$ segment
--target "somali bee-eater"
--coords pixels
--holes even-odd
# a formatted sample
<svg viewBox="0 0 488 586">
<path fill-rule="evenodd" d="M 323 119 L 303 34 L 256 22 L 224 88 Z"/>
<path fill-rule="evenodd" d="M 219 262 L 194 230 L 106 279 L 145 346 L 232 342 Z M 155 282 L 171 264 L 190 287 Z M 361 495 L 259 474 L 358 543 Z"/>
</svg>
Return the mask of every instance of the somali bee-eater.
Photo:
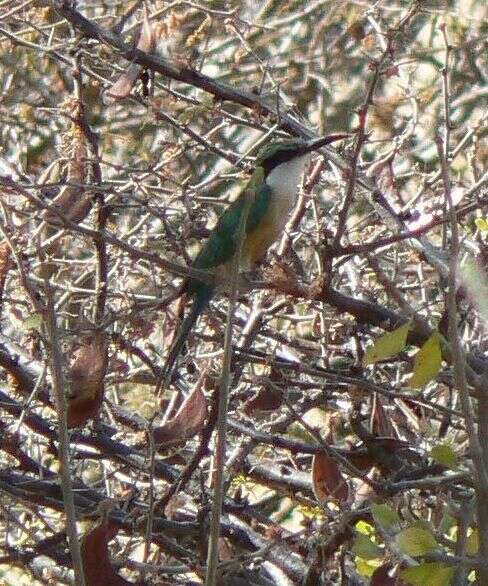
<svg viewBox="0 0 488 586">
<path fill-rule="evenodd" d="M 184 319 L 169 352 L 163 371 L 164 382 L 169 383 L 175 362 L 192 328 L 199 316 L 208 304 L 219 284 L 228 280 L 238 247 L 238 237 L 242 214 L 247 213 L 244 236 L 240 252 L 240 270 L 248 271 L 265 255 L 269 248 L 283 232 L 290 213 L 296 201 L 297 186 L 313 151 L 332 142 L 346 137 L 348 135 L 332 135 L 313 140 L 291 139 L 278 141 L 261 149 L 256 158 L 256 168 L 250 180 L 239 196 L 227 209 L 219 219 L 209 238 L 191 265 L 196 269 L 214 272 L 215 282 L 204 282 L 192 277 L 185 280 L 180 292 L 193 298 L 193 304 L 188 314 Z"/>
</svg>

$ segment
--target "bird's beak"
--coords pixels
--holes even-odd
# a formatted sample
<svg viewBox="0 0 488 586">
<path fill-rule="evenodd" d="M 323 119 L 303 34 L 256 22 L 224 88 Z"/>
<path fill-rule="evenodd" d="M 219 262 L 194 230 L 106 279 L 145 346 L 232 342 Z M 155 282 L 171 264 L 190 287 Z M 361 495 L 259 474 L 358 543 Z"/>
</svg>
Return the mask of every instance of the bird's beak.
<svg viewBox="0 0 488 586">
<path fill-rule="evenodd" d="M 320 138 L 311 140 L 306 143 L 303 148 L 303 154 L 309 153 L 318 149 L 333 142 L 347 138 L 351 136 L 350 134 L 334 134 L 326 136 Z"/>
</svg>

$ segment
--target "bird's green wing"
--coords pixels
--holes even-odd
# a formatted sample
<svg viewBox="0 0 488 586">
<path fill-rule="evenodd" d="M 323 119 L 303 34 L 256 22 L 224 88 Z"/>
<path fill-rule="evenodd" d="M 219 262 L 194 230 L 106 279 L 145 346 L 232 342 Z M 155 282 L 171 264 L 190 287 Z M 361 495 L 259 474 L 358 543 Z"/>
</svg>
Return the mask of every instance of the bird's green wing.
<svg viewBox="0 0 488 586">
<path fill-rule="evenodd" d="M 242 215 L 250 198 L 251 202 L 246 223 L 246 233 L 249 234 L 256 229 L 267 212 L 270 202 L 271 190 L 264 182 L 263 172 L 262 168 L 258 167 L 245 189 L 237 199 L 227 209 L 219 219 L 209 238 L 196 258 L 193 263 L 193 267 L 204 270 L 214 269 L 230 260 L 234 255 L 237 249 L 238 243 L 237 239 Z M 207 306 L 213 294 L 214 286 L 190 277 L 186 282 L 182 290 L 193 296 L 193 305 L 180 327 L 176 338 L 168 354 L 163 371 L 164 383 L 169 384 L 177 358 L 186 340 L 191 329 L 201 313 Z"/>
<path fill-rule="evenodd" d="M 237 250 L 237 239 L 241 218 L 246 206 L 247 198 L 251 197 L 252 201 L 249 211 L 246 226 L 246 234 L 251 233 L 256 229 L 269 208 L 271 189 L 263 182 L 259 167 L 242 193 L 227 209 L 219 219 L 209 238 L 193 262 L 195 268 L 204 270 L 216 268 L 230 260 Z"/>
</svg>

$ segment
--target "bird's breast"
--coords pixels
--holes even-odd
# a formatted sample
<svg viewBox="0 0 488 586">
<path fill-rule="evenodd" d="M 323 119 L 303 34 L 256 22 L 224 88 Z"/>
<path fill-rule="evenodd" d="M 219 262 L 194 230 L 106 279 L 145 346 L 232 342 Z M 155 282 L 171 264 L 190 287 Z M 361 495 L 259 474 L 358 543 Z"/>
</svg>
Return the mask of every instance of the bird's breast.
<svg viewBox="0 0 488 586">
<path fill-rule="evenodd" d="M 270 202 L 266 213 L 254 231 L 248 234 L 244 245 L 242 264 L 245 271 L 265 256 L 270 247 L 278 240 L 283 233 L 291 212 L 295 204 L 298 185 L 310 155 L 306 155 L 278 166 L 270 172 L 266 179 L 266 183 L 272 190 Z"/>
<path fill-rule="evenodd" d="M 244 244 L 243 257 L 243 265 L 246 270 L 250 269 L 253 265 L 266 255 L 269 249 L 279 238 L 283 234 L 291 209 L 296 198 L 273 197 L 268 208 L 267 212 L 255 230 L 248 235 Z"/>
</svg>

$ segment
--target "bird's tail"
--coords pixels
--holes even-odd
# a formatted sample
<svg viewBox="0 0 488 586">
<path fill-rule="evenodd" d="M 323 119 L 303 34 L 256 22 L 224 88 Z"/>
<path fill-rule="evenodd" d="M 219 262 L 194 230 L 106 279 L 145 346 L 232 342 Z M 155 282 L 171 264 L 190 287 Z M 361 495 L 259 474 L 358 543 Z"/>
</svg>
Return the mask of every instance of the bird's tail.
<svg viewBox="0 0 488 586">
<path fill-rule="evenodd" d="M 167 386 L 171 381 L 172 376 L 176 361 L 182 349 L 191 330 L 198 318 L 210 301 L 212 294 L 212 289 L 205 287 L 205 289 L 197 293 L 194 297 L 193 303 L 190 311 L 183 320 L 179 328 L 176 338 L 172 344 L 165 362 L 162 373 L 163 386 Z"/>
</svg>

